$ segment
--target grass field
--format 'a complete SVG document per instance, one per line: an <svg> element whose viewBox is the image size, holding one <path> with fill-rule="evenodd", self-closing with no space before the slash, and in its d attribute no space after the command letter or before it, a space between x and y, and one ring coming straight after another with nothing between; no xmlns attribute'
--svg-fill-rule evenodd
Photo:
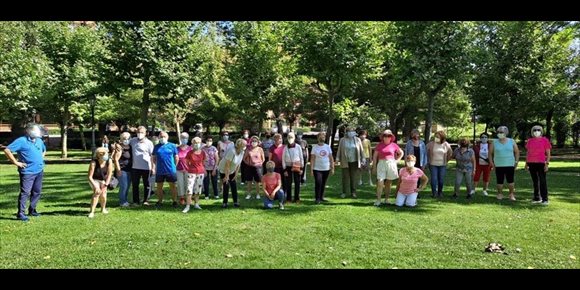
<svg viewBox="0 0 580 290"><path fill-rule="evenodd" d="M173 209L168 200L160 210L153 207L119 208L116 191L110 194L108 216L98 212L93 220L87 217L91 193L86 178L88 165L80 164L46 165L43 194L37 210L43 215L26 223L15 220L18 185L18 176L14 166L0 163L0 268L396 268L580 268L580 167L577 161L552 161L548 178L550 206L531 205L532 187L529 174L521 168L516 174L516 202L496 200L494 195L482 196L479 189L474 199L466 200L464 188L458 200L451 199L454 170L448 170L443 200L431 199L429 191L423 191L418 208L373 207L374 189L367 185L361 188L357 199L340 199L340 171L330 178L327 190L328 203L316 206L313 201L313 182L311 176L302 190L302 205L291 204L284 210L261 210L261 203L253 199L247 201L241 189L241 208L221 209L221 200L201 200L202 210L182 214L181 208ZM506 246L507 254L485 253L484 248L489 242L498 242Z"/></svg>

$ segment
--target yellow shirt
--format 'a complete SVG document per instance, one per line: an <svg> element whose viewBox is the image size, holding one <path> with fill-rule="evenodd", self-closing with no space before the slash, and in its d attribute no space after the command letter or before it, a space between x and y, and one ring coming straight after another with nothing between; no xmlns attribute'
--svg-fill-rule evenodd
<svg viewBox="0 0 580 290"><path fill-rule="evenodd" d="M363 150L364 158L371 158L371 141L369 139L365 139L362 143L363 146Z"/></svg>

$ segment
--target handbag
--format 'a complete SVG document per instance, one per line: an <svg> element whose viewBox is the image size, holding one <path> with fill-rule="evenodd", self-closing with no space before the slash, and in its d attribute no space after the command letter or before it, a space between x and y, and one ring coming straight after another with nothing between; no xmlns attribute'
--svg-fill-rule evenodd
<svg viewBox="0 0 580 290"><path fill-rule="evenodd" d="M292 164L292 166L291 171L294 172L301 172L302 170L301 166L301 162L297 161L293 161ZM292 160L294 159L291 155ZM287 149L290 150L290 148Z"/></svg>
<svg viewBox="0 0 580 290"><path fill-rule="evenodd" d="M108 189L112 190L116 188L117 187L119 182L118 179L113 176L112 176L108 186ZM104 182L106 180L102 171L103 170L99 170L102 178ZM109 165L109 161L107 161L107 164L106 166L108 169ZM98 166L98 163L97 164Z"/></svg>

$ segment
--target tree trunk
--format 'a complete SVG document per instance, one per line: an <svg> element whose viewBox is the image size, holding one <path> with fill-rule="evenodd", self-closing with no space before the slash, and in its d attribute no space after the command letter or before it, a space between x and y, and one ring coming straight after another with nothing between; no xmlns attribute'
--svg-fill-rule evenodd
<svg viewBox="0 0 580 290"><path fill-rule="evenodd" d="M84 128L83 124L79 124L79 128L81 139L81 144L83 151L86 151L87 149L85 136L84 132Z"/></svg>
<svg viewBox="0 0 580 290"><path fill-rule="evenodd" d="M180 127L180 121L178 115L178 109L175 109L174 112L174 120L176 128L177 136L179 140L181 132Z"/></svg>
<svg viewBox="0 0 580 290"><path fill-rule="evenodd" d="M425 123L425 137L424 142L427 144L430 140L431 129L432 125L433 115L434 106L435 98L436 94L430 94L428 97L428 106L427 119Z"/></svg>
<svg viewBox="0 0 580 290"><path fill-rule="evenodd" d="M225 123L227 122L223 121L219 121L218 124L219 129L219 133L223 132L223 131L225 127Z"/></svg>
<svg viewBox="0 0 580 290"><path fill-rule="evenodd" d="M485 124L485 128L484 131L487 135L488 134L488 130L489 124L487 121Z"/></svg>
<svg viewBox="0 0 580 290"><path fill-rule="evenodd" d="M149 78L147 75L145 78L144 76L144 81L143 88L144 88L143 92L143 96L141 106L141 125L147 127L148 116L150 104L150 93L149 82Z"/></svg>
<svg viewBox="0 0 580 290"><path fill-rule="evenodd" d="M546 116L546 125L545 132L544 136L549 139L551 139L551 135L552 121L554 110L554 108L551 108L548 112Z"/></svg>
<svg viewBox="0 0 580 290"><path fill-rule="evenodd" d="M65 109L61 123L61 149L62 147L61 156L62 159L66 159L68 155L67 143L68 133L68 127L69 113L66 105L65 104Z"/></svg>
<svg viewBox="0 0 580 290"><path fill-rule="evenodd" d="M284 132L283 131L283 127L282 122L280 118L276 118L276 120L277 132L283 136Z"/></svg>
<svg viewBox="0 0 580 290"><path fill-rule="evenodd" d="M328 106L328 119L329 117L327 132L328 144L332 149L332 143L334 139L334 134L336 130L334 126L334 114L333 109L334 99L334 95L332 92L328 92L328 101L329 99Z"/></svg>

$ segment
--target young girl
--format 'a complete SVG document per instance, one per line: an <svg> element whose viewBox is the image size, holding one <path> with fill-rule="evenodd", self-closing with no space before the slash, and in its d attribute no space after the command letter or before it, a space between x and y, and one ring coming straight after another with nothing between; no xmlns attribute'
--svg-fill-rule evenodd
<svg viewBox="0 0 580 290"><path fill-rule="evenodd" d="M404 204L407 206L412 207L416 206L416 200L419 192L425 188L428 181L427 177L421 169L415 167L416 159L415 155L407 155L405 164L406 166L399 171L399 181L396 189L397 193L396 202L395 204L400 207ZM417 185L419 178L422 182L418 188Z"/></svg>

